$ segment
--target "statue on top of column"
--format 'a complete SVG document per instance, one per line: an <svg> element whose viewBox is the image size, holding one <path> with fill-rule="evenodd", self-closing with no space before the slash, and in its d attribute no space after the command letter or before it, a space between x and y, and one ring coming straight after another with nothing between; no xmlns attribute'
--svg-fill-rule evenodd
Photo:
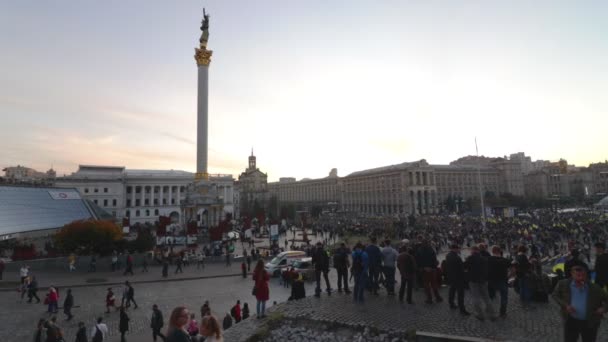
<svg viewBox="0 0 608 342"><path fill-rule="evenodd" d="M206 49L209 35L209 16L210 15L206 14L205 9L203 9L203 13L204 17L201 24L201 28L200 28L202 32L201 36L199 40L201 49Z"/></svg>

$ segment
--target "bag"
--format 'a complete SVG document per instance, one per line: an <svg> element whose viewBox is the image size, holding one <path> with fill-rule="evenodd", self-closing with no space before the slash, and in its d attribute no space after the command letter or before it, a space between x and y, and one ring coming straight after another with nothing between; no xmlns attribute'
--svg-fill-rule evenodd
<svg viewBox="0 0 608 342"><path fill-rule="evenodd" d="M252 295L255 296L256 296L257 290L258 289L254 286L252 290Z"/></svg>
<svg viewBox="0 0 608 342"><path fill-rule="evenodd" d="M95 334L92 339L92 342L102 342L103 340L103 335L98 326L96 324L96 330Z"/></svg>
<svg viewBox="0 0 608 342"><path fill-rule="evenodd" d="M230 312L231 316L236 318L236 309L234 305L233 307L232 307Z"/></svg>
<svg viewBox="0 0 608 342"><path fill-rule="evenodd" d="M353 259L352 272L357 275L362 273L363 271L363 267L362 252L360 253L356 253L354 258Z"/></svg>

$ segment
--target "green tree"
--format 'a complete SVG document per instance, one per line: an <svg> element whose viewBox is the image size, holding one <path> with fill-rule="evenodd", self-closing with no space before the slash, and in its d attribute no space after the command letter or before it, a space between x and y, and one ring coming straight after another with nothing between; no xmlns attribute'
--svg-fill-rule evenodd
<svg viewBox="0 0 608 342"><path fill-rule="evenodd" d="M138 252L146 252L152 250L156 244L156 240L150 230L146 228L141 230L138 234L137 238L129 244L129 249Z"/></svg>
<svg viewBox="0 0 608 342"><path fill-rule="evenodd" d="M60 250L67 253L76 253L81 255L98 254L105 255L111 253L122 239L122 230L115 223L110 221L90 220L79 220L68 224L61 228L54 236L55 246Z"/></svg>

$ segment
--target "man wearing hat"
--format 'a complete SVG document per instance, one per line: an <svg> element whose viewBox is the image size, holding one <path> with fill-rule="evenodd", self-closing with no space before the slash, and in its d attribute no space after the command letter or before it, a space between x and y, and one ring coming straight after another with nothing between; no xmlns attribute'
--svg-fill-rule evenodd
<svg viewBox="0 0 608 342"><path fill-rule="evenodd" d="M553 299L560 305L564 324L564 342L576 342L580 335L583 342L595 342L597 338L598 329L604 314L608 309L608 294L597 285L588 281L587 268L579 265L574 265L570 270L572 278L561 280L557 285L552 295Z"/></svg>

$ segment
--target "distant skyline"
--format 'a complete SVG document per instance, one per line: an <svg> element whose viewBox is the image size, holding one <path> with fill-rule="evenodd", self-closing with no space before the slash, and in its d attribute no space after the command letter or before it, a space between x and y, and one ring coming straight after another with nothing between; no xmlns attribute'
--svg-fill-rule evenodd
<svg viewBox="0 0 608 342"><path fill-rule="evenodd" d="M0 66L0 167L23 165L44 171L53 166L60 175L75 172L79 164L116 165L134 169L179 169L194 172L196 164L196 66L193 55L199 40L203 6L211 16L209 48L214 50L209 77L209 172L238 174L246 169L252 146L258 159L258 166L273 182L281 177L312 178L325 177L335 167L341 176L364 169L424 159L433 164L444 164L475 152L474 137L478 141L480 155L499 157L522 151L534 159L565 160L581 167L608 159L608 39L608 2L517 1L501 2L435 1L311 1L303 2L265 1L167 1L42 2L28 0L0 2Z"/></svg>

